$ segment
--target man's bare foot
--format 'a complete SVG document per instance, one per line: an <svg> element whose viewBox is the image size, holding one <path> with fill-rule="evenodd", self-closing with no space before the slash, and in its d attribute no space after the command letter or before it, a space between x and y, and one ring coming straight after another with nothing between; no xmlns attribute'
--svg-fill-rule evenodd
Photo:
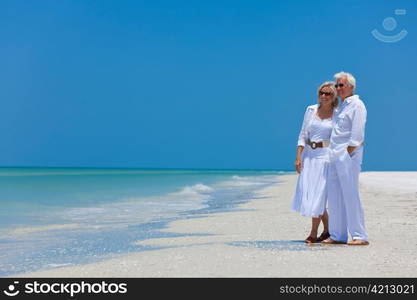
<svg viewBox="0 0 417 300"><path fill-rule="evenodd" d="M369 242L364 240L359 239L355 239L353 240L348 242L347 244L350 245L355 245L362 246L369 245Z"/></svg>
<svg viewBox="0 0 417 300"><path fill-rule="evenodd" d="M345 242L337 241L334 240L330 238L328 238L324 240L320 243L327 244L345 244Z"/></svg>

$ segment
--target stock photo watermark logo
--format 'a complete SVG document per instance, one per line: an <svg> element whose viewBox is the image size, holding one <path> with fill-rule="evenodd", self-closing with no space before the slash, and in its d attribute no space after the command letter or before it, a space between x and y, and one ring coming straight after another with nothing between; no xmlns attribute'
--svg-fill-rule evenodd
<svg viewBox="0 0 417 300"><path fill-rule="evenodd" d="M108 283L103 281L92 283L83 281L79 282L40 282L36 280L32 282L26 282L20 291L17 287L20 281L14 281L13 284L9 284L3 292L6 296L12 297L16 296L20 293L27 294L54 294L69 295L71 298L79 294L127 294L127 283Z"/></svg>
<svg viewBox="0 0 417 300"><path fill-rule="evenodd" d="M18 281L14 281L13 284L11 284L9 285L7 290L3 290L3 292L5 295L13 297L14 296L18 295L20 292L20 291L16 289L16 285L20 282Z"/></svg>
<svg viewBox="0 0 417 300"><path fill-rule="evenodd" d="M405 38L408 34L407 30L403 29L398 33L393 35L390 35L384 34L380 32L376 29L375 29L371 31L372 35L377 39L382 42L389 43L394 43L399 41ZM385 31L390 32L394 31L397 27L397 22L395 18L391 17L387 17L383 20L382 25L385 30ZM406 15L406 10L404 9L397 9L394 11L395 15L400 16Z"/></svg>

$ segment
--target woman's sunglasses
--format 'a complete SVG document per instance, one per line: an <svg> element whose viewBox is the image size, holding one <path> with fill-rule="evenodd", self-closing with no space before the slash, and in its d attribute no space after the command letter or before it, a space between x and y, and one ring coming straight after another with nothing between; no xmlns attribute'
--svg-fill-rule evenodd
<svg viewBox="0 0 417 300"><path fill-rule="evenodd" d="M322 95L324 95L329 96L334 94L330 92L326 92L320 91L319 93L320 97Z"/></svg>

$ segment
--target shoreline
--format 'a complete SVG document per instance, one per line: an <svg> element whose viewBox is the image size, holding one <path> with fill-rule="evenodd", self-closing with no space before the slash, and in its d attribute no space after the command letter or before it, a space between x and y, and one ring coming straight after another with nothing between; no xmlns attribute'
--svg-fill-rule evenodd
<svg viewBox="0 0 417 300"><path fill-rule="evenodd" d="M417 267L417 235L412 231L417 225L417 183L417 172L362 172L360 178L360 193L365 212L365 220L369 236L370 245L364 247L341 245L326 245L316 244L309 246L302 242L309 232L311 219L301 216L289 209L297 177L296 175L279 175L280 183L268 187L256 192L254 199L237 206L237 210L210 214L197 218L182 219L173 221L160 231L171 233L181 233L181 236L148 239L139 241L134 244L160 249L124 254L105 261L13 275L14 278L35 277L110 277L115 278L138 277L417 277ZM388 184L395 177L395 188Z"/></svg>

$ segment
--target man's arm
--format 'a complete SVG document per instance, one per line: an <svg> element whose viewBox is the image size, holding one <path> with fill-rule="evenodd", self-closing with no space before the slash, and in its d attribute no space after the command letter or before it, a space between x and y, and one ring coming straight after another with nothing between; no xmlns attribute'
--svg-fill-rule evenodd
<svg viewBox="0 0 417 300"><path fill-rule="evenodd" d="M352 122L351 137L348 146L347 150L349 153L353 152L356 148L357 147L361 146L364 141L365 133L365 125L367 116L367 112L365 107L362 102L356 108L353 114L352 118Z"/></svg>

